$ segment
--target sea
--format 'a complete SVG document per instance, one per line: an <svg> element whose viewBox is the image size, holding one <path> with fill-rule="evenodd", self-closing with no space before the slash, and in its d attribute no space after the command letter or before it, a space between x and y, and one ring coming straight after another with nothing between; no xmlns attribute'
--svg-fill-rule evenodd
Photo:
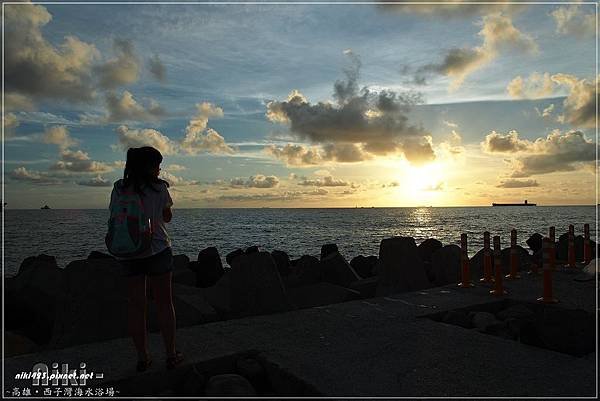
<svg viewBox="0 0 600 401"><path fill-rule="evenodd" d="M294 208L212 209L174 209L173 219L167 226L175 255L183 254L196 261L199 250L212 246L216 246L223 260L226 254L236 249L257 245L263 250L284 250L292 259L305 255L319 256L322 244L336 243L341 253L349 261L357 255L377 255L381 240L394 236L411 236L419 243L428 238L436 238L444 244L460 244L460 233L468 234L468 251L471 256L483 246L483 231L489 231L492 236L500 235L502 247L509 246L511 229L517 229L519 244L527 248L526 241L533 232L547 235L549 226L555 226L557 237L568 230L568 224L574 224L576 234L582 234L584 222L590 224L591 237L595 241L597 234L596 206L550 206L518 207L456 207L348 208L300 209ZM60 268L74 260L85 259L93 250L105 252L104 237L107 229L108 209L76 209L24 210L6 208L4 212L3 251L3 274L10 276L15 274L25 257L43 254L55 256Z"/></svg>

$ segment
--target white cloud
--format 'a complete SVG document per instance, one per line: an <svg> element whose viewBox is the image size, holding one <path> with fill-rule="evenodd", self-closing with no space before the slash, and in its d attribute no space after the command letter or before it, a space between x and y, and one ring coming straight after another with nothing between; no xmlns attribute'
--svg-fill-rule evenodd
<svg viewBox="0 0 600 401"><path fill-rule="evenodd" d="M556 32L565 35L571 35L582 38L593 37L596 33L596 23L595 14L593 13L584 14L579 5L571 5L567 6L562 6L553 11L551 14L556 24Z"/></svg>
<svg viewBox="0 0 600 401"><path fill-rule="evenodd" d="M171 155L177 153L177 143L158 131L153 129L131 129L125 125L121 125L116 130L119 142L123 150L126 150L131 147L151 146L157 149L164 155Z"/></svg>
<svg viewBox="0 0 600 401"><path fill-rule="evenodd" d="M224 113L222 109L207 102L196 104L197 111L195 115L190 121L186 129L185 136L179 146L184 153L194 155L203 152L217 154L230 154L234 153L234 149L226 143L224 138L215 130L211 128L207 128L209 118L216 117L222 117Z"/></svg>
<svg viewBox="0 0 600 401"><path fill-rule="evenodd" d="M315 179L304 179L298 183L298 185L307 186L328 187L349 186L350 184L344 180L335 178L331 176L325 176Z"/></svg>
<svg viewBox="0 0 600 401"><path fill-rule="evenodd" d="M524 79L520 76L515 77L509 84L506 89L511 97L521 99L525 98L530 99L537 99L550 96L554 91L556 83L551 78L549 73L540 74L534 71L528 78Z"/></svg>
<svg viewBox="0 0 600 401"><path fill-rule="evenodd" d="M66 149L75 145L79 142L70 136L69 132L66 126L62 125L55 125L57 126L52 126L46 129L42 137L43 142L58 145L60 149Z"/></svg>
<svg viewBox="0 0 600 401"><path fill-rule="evenodd" d="M273 188L279 186L280 180L275 176L266 176L261 174L257 174L259 175L252 176L247 180L240 178L235 178L229 181L232 187L261 188Z"/></svg>
<svg viewBox="0 0 600 401"><path fill-rule="evenodd" d="M113 171L113 167L103 162L95 161L91 159L87 153L80 150L75 151L66 149L60 153L60 160L50 167L50 170L67 172L68 173L94 173L98 174Z"/></svg>
<svg viewBox="0 0 600 401"><path fill-rule="evenodd" d="M99 175L95 177L87 180L80 181L77 183L78 185L96 187L109 187L113 185L110 181L106 179Z"/></svg>

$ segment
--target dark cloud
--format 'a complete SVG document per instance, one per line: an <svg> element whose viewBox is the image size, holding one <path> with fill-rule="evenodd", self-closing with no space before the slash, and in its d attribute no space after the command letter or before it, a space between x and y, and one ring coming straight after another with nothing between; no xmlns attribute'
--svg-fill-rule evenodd
<svg viewBox="0 0 600 401"><path fill-rule="evenodd" d="M513 161L513 172L510 177L517 178L529 177L533 175L567 171L572 171L582 167L589 167L594 164L596 157L597 146L591 139L587 139L583 133L579 131L572 131L562 134L557 130L543 138L538 138L528 150L529 154Z"/></svg>
<svg viewBox="0 0 600 401"><path fill-rule="evenodd" d="M517 50L525 53L536 54L539 50L537 45L531 36L520 31L514 26L510 17L500 13L488 14L482 18L482 28L478 35L484 39L481 46L470 48L452 48L447 51L441 62L430 64L417 68L415 79L423 81L429 74L440 74L452 78L450 89L456 89L461 86L467 76L493 61L502 52L508 50Z"/></svg>
<svg viewBox="0 0 600 401"><path fill-rule="evenodd" d="M113 45L114 52L116 56L104 63L94 68L97 76L99 86L105 89L112 89L133 83L137 81L139 74L141 61L135 51L133 44L130 40L122 39L115 39Z"/></svg>
<svg viewBox="0 0 600 401"><path fill-rule="evenodd" d="M106 95L107 117L107 122L141 121L155 121L166 115L166 111L154 100L150 100L148 105L146 107L138 103L130 92L125 90L120 97L111 92Z"/></svg>
<svg viewBox="0 0 600 401"><path fill-rule="evenodd" d="M523 180L507 179L509 180L504 180L499 183L496 187L501 188L519 188L534 187L538 187L539 185L537 181L535 180Z"/></svg>
<svg viewBox="0 0 600 401"><path fill-rule="evenodd" d="M562 120L576 127L595 128L596 124L596 106L599 98L596 89L600 76L593 80L579 79L573 75L565 74L555 74L550 78L557 83L569 87L569 94L563 103L563 113Z"/></svg>
<svg viewBox="0 0 600 401"><path fill-rule="evenodd" d="M286 101L272 101L267 104L267 116L270 121L289 124L292 133L300 139L321 145L321 149L317 148L312 150L293 145L282 148L269 147L265 150L278 158L294 162L289 164L316 164L321 161L357 162L377 156L402 153L410 160L430 159L433 152L428 146L416 147L415 143L423 143L423 137L429 134L422 128L408 124L407 113L411 106L422 101L420 97L413 93L398 93L390 91L372 92L366 88L359 89L358 84L360 61L352 52L346 51L353 61L352 67L345 70L346 79L334 83L334 97L336 104L320 102L312 105L299 91L292 91ZM419 150L423 150L427 155L415 155Z"/></svg>
<svg viewBox="0 0 600 401"><path fill-rule="evenodd" d="M166 83L166 68L160 59L158 55L155 55L148 59L147 67L150 72L155 79L162 83Z"/></svg>
<svg viewBox="0 0 600 401"><path fill-rule="evenodd" d="M533 145L531 141L519 139L519 133L513 130L505 134L498 133L493 131L485 137L485 140L481 144L483 150L487 153L511 153L528 150Z"/></svg>
<svg viewBox="0 0 600 401"><path fill-rule="evenodd" d="M92 75L92 64L99 58L100 54L95 46L84 42L73 36L66 36L63 43L56 47L45 39L42 34L42 28L50 22L52 17L42 5L25 4L7 5L5 7L5 49L4 70L5 90L16 96L20 96L21 105L32 102L26 97L59 99L73 102L90 101L95 97Z"/></svg>

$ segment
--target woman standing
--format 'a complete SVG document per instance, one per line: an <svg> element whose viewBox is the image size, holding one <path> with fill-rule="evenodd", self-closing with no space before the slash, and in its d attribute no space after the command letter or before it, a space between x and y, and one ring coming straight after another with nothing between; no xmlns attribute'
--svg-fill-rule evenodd
<svg viewBox="0 0 600 401"><path fill-rule="evenodd" d="M170 240L165 226L172 218L171 208L173 204L168 188L169 184L165 181L158 178L163 157L159 151L152 147L128 148L123 178L115 182L111 196L111 203L109 209L113 210L114 205L123 191L133 191L140 196L145 216L149 218L152 231L150 245L147 250L134 257L118 257L119 262L123 265L128 282L128 331L132 338L138 354L137 371L145 371L152 363L148 348L146 326L146 282L148 284L155 300L159 326L163 337L167 355L166 364L169 369L182 362L183 356L175 347L176 320L172 297L172 279L173 259Z"/></svg>

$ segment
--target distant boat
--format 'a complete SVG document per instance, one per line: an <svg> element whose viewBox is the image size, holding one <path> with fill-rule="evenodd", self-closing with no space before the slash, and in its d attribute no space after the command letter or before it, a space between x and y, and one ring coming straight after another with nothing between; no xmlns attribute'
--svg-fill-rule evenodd
<svg viewBox="0 0 600 401"><path fill-rule="evenodd" d="M43 205L45 206L41 207L41 209L46 210L51 208L47 205Z"/></svg>
<svg viewBox="0 0 600 401"><path fill-rule="evenodd" d="M527 199L526 201L525 199L524 203L492 203L492 206L532 206L536 206L536 204L534 203L528 203Z"/></svg>

